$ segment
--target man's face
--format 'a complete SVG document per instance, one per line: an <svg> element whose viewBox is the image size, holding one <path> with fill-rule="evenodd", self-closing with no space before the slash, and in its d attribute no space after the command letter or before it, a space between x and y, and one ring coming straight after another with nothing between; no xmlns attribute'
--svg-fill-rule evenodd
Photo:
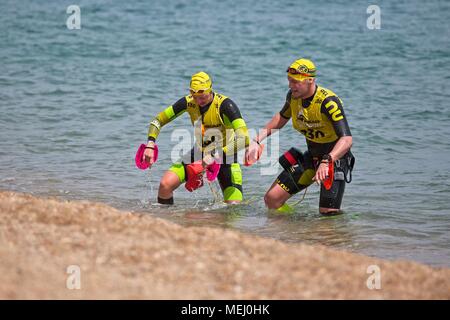
<svg viewBox="0 0 450 320"><path fill-rule="evenodd" d="M198 105L203 107L212 101L213 94L211 93L206 93L202 94L192 94L194 100Z"/></svg>
<svg viewBox="0 0 450 320"><path fill-rule="evenodd" d="M295 98L305 98L305 97L309 92L312 84L310 80L306 79L302 81L296 80L288 76L289 88L290 88L292 92L292 96Z"/></svg>

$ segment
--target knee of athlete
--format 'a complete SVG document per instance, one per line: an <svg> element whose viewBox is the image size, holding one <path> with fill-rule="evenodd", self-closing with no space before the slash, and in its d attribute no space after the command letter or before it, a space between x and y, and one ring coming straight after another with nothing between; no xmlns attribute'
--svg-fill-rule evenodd
<svg viewBox="0 0 450 320"><path fill-rule="evenodd" d="M268 207L268 209L277 209L283 205L283 203L274 197L269 193L269 192L265 194L264 199L266 207Z"/></svg>
<svg viewBox="0 0 450 320"><path fill-rule="evenodd" d="M169 179L163 179L165 178L161 179L159 189L164 192L171 192L175 189L173 185L172 184Z"/></svg>

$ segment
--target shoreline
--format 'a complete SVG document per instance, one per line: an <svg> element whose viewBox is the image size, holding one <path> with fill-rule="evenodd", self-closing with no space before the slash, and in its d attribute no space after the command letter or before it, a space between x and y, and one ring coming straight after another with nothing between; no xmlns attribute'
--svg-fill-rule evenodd
<svg viewBox="0 0 450 320"><path fill-rule="evenodd" d="M134 213L118 210L104 204L85 201L65 201L0 190L0 299L450 299L450 268L436 268L409 261L389 261L333 249L318 245L294 244L228 230L205 227L183 227L171 222L142 213ZM71 275L67 273L69 266L79 267L81 290L71 290L66 287ZM370 290L367 285L372 266L379 267L381 288Z"/></svg>

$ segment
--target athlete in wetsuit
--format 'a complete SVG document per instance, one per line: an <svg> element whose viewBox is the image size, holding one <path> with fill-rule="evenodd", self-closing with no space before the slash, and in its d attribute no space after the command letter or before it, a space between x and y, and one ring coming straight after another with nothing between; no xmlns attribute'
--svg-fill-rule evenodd
<svg viewBox="0 0 450 320"><path fill-rule="evenodd" d="M182 98L159 114L150 122L147 148L144 154L146 161L152 164L154 160L154 147L156 139L162 127L187 111L194 126L201 125L201 142L196 144L189 154L183 156L180 162L174 163L161 179L158 195L158 202L164 204L173 204L173 191L186 181L191 179L188 175L192 173L195 156L199 151L204 165L216 161L222 163L217 177L226 203L234 203L242 201L243 196L242 185L242 175L240 166L237 162L237 151L248 147L249 143L248 130L237 105L229 98L213 91L211 78L204 72L200 72L192 76L190 84L190 94ZM214 144L216 148L208 148Z"/></svg>
<svg viewBox="0 0 450 320"><path fill-rule="evenodd" d="M254 161L257 157L261 141L271 134L273 129L281 129L291 118L295 129L305 136L307 144L307 151L303 153L294 151L286 155L293 163L298 159L298 164L289 165L278 177L267 192L264 198L267 207L271 209L279 209L293 195L304 189L315 181L322 184L328 177L329 165L334 162L334 180L329 191L321 184L319 211L323 214L335 214L339 212L345 187L346 181L350 182L351 172L354 163L354 159L350 151L352 144L352 136L343 109L342 102L337 95L330 90L319 86L315 83L316 69L312 61L305 59L299 59L292 63L287 71L290 90L287 94L286 101L281 111L275 115L251 144L246 153L247 161ZM298 158L294 160L292 154L298 154Z"/></svg>

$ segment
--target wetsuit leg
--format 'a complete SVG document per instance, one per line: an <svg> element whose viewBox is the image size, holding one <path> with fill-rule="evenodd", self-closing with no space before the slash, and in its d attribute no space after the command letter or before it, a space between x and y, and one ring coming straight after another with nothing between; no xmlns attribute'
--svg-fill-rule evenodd
<svg viewBox="0 0 450 320"><path fill-rule="evenodd" d="M342 158L342 159L335 161L334 180L330 190L326 190L322 183L321 185L319 206L325 208L340 209L342 201L346 183L344 177L344 172L347 168L346 162L344 161L345 157Z"/></svg>
<svg viewBox="0 0 450 320"><path fill-rule="evenodd" d="M200 157L201 160L201 153L200 156L196 153L196 149L192 148L191 150L182 155L180 159L175 163L173 163L169 170L170 171L174 172L178 177L179 178L181 183L185 182L187 177L186 172L186 168L184 167L188 164L192 163Z"/></svg>
<svg viewBox="0 0 450 320"><path fill-rule="evenodd" d="M279 176L277 177L276 182L281 188L290 194L293 195L304 189L314 182L312 180L315 174L315 171L312 158L310 153L307 150L303 155L303 161L301 164L297 164L291 167L287 170L283 170Z"/></svg>
<svg viewBox="0 0 450 320"><path fill-rule="evenodd" d="M231 164L222 164L219 172L217 177L224 196L224 201L243 201L242 180L242 174L240 166L238 163L233 163Z"/></svg>
<svg viewBox="0 0 450 320"><path fill-rule="evenodd" d="M185 182L186 177L185 166L182 164L184 163L174 163L169 169L169 171L171 171L175 173L178 177L179 178L181 183Z"/></svg>

